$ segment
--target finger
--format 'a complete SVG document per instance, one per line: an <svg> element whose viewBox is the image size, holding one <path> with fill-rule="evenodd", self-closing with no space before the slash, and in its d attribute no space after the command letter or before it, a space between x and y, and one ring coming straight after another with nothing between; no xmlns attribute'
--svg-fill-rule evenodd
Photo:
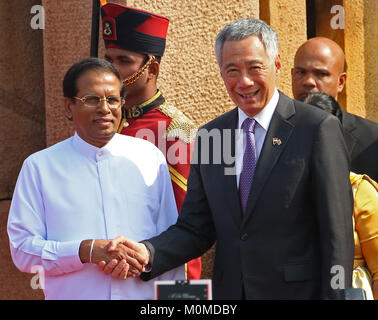
<svg viewBox="0 0 378 320"><path fill-rule="evenodd" d="M129 276L135 277L139 277L141 274L141 272L140 272L136 269L130 266L129 267Z"/></svg>
<svg viewBox="0 0 378 320"><path fill-rule="evenodd" d="M103 272L106 274L110 274L117 265L118 264L118 260L114 259L110 261L105 267Z"/></svg>
<svg viewBox="0 0 378 320"><path fill-rule="evenodd" d="M128 275L129 267L130 266L126 263L124 268L122 270L119 277L120 280L126 280Z"/></svg>
<svg viewBox="0 0 378 320"><path fill-rule="evenodd" d="M133 270L136 270L136 272L144 272L145 267L143 267L145 266L138 261L139 260L132 258L129 254L126 258L126 261L130 266Z"/></svg>
<svg viewBox="0 0 378 320"><path fill-rule="evenodd" d="M141 244L133 240L129 239L125 237L123 237L123 239L122 243L129 248L137 252L140 252L141 250Z"/></svg>
<svg viewBox="0 0 378 320"><path fill-rule="evenodd" d="M147 264L148 264L148 258L145 257L141 254L133 249L128 247L123 243L118 246L127 253L127 262L133 266L140 270Z"/></svg>
<svg viewBox="0 0 378 320"><path fill-rule="evenodd" d="M123 243L126 239L127 240L124 236L121 235L111 240L108 246L108 251L110 252L116 250L116 248L119 243Z"/></svg>
<svg viewBox="0 0 378 320"><path fill-rule="evenodd" d="M121 260L113 270L111 274L112 277L115 278L119 278L121 273L122 273L123 269L127 266L126 260L122 259L124 260Z"/></svg>
<svg viewBox="0 0 378 320"><path fill-rule="evenodd" d="M106 262L105 261L101 261L97 264L98 266L98 268L102 271L104 271L105 265L106 267Z"/></svg>

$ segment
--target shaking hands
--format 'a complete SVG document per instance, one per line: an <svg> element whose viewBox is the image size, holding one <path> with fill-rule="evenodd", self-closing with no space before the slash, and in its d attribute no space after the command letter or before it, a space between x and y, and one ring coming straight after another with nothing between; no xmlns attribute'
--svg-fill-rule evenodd
<svg viewBox="0 0 378 320"><path fill-rule="evenodd" d="M111 240L96 240L94 243L91 262L96 263L101 271L106 275L111 274L113 278L118 278L124 281L128 277L138 277L141 273L145 271L145 268L148 263L150 258L149 253L145 245L143 244L127 238L123 236L119 236Z"/></svg>

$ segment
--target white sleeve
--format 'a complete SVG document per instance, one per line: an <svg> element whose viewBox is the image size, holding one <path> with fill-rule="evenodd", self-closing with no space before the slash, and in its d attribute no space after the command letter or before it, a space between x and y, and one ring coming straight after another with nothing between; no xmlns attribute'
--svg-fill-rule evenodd
<svg viewBox="0 0 378 320"><path fill-rule="evenodd" d="M35 166L29 157L24 163L19 175L14 192L10 209L7 228L10 244L11 255L14 263L19 270L25 272L32 272L33 266L42 266L46 275L50 275L54 276L75 271L84 267L79 257L79 249L81 241L70 241L62 242L51 240L47 240L48 231L46 225L46 218L44 209L43 196L41 192L41 179L43 179L39 173L37 166Z"/></svg>

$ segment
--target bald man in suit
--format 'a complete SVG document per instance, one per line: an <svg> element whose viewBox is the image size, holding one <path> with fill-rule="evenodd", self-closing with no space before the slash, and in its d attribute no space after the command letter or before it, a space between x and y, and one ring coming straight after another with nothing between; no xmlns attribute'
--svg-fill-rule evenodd
<svg viewBox="0 0 378 320"><path fill-rule="evenodd" d="M345 85L347 77L345 70L345 58L344 53L338 44L330 39L322 37L316 37L308 40L299 47L294 58L294 66L292 70L292 87L294 99L302 100L308 93L321 92L326 93L332 96L337 100L339 93L341 93ZM378 181L378 124L374 122L342 110L342 124L345 140L351 159L351 171L362 174L366 174L376 181Z"/></svg>

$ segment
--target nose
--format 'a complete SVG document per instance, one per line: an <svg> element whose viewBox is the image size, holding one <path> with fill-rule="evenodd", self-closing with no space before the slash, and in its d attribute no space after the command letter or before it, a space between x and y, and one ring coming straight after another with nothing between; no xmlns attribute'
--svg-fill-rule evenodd
<svg viewBox="0 0 378 320"><path fill-rule="evenodd" d="M239 80L239 82L240 86L245 87L249 87L254 85L254 82L249 75L245 74L244 76L243 74Z"/></svg>
<svg viewBox="0 0 378 320"><path fill-rule="evenodd" d="M307 74L303 80L303 86L310 88L312 88L316 87L316 82L314 77L310 74L308 74L308 76Z"/></svg>
<svg viewBox="0 0 378 320"><path fill-rule="evenodd" d="M100 98L99 105L97 109L102 113L107 114L107 113L111 112L111 111L108 105L107 99L104 95L104 97Z"/></svg>

